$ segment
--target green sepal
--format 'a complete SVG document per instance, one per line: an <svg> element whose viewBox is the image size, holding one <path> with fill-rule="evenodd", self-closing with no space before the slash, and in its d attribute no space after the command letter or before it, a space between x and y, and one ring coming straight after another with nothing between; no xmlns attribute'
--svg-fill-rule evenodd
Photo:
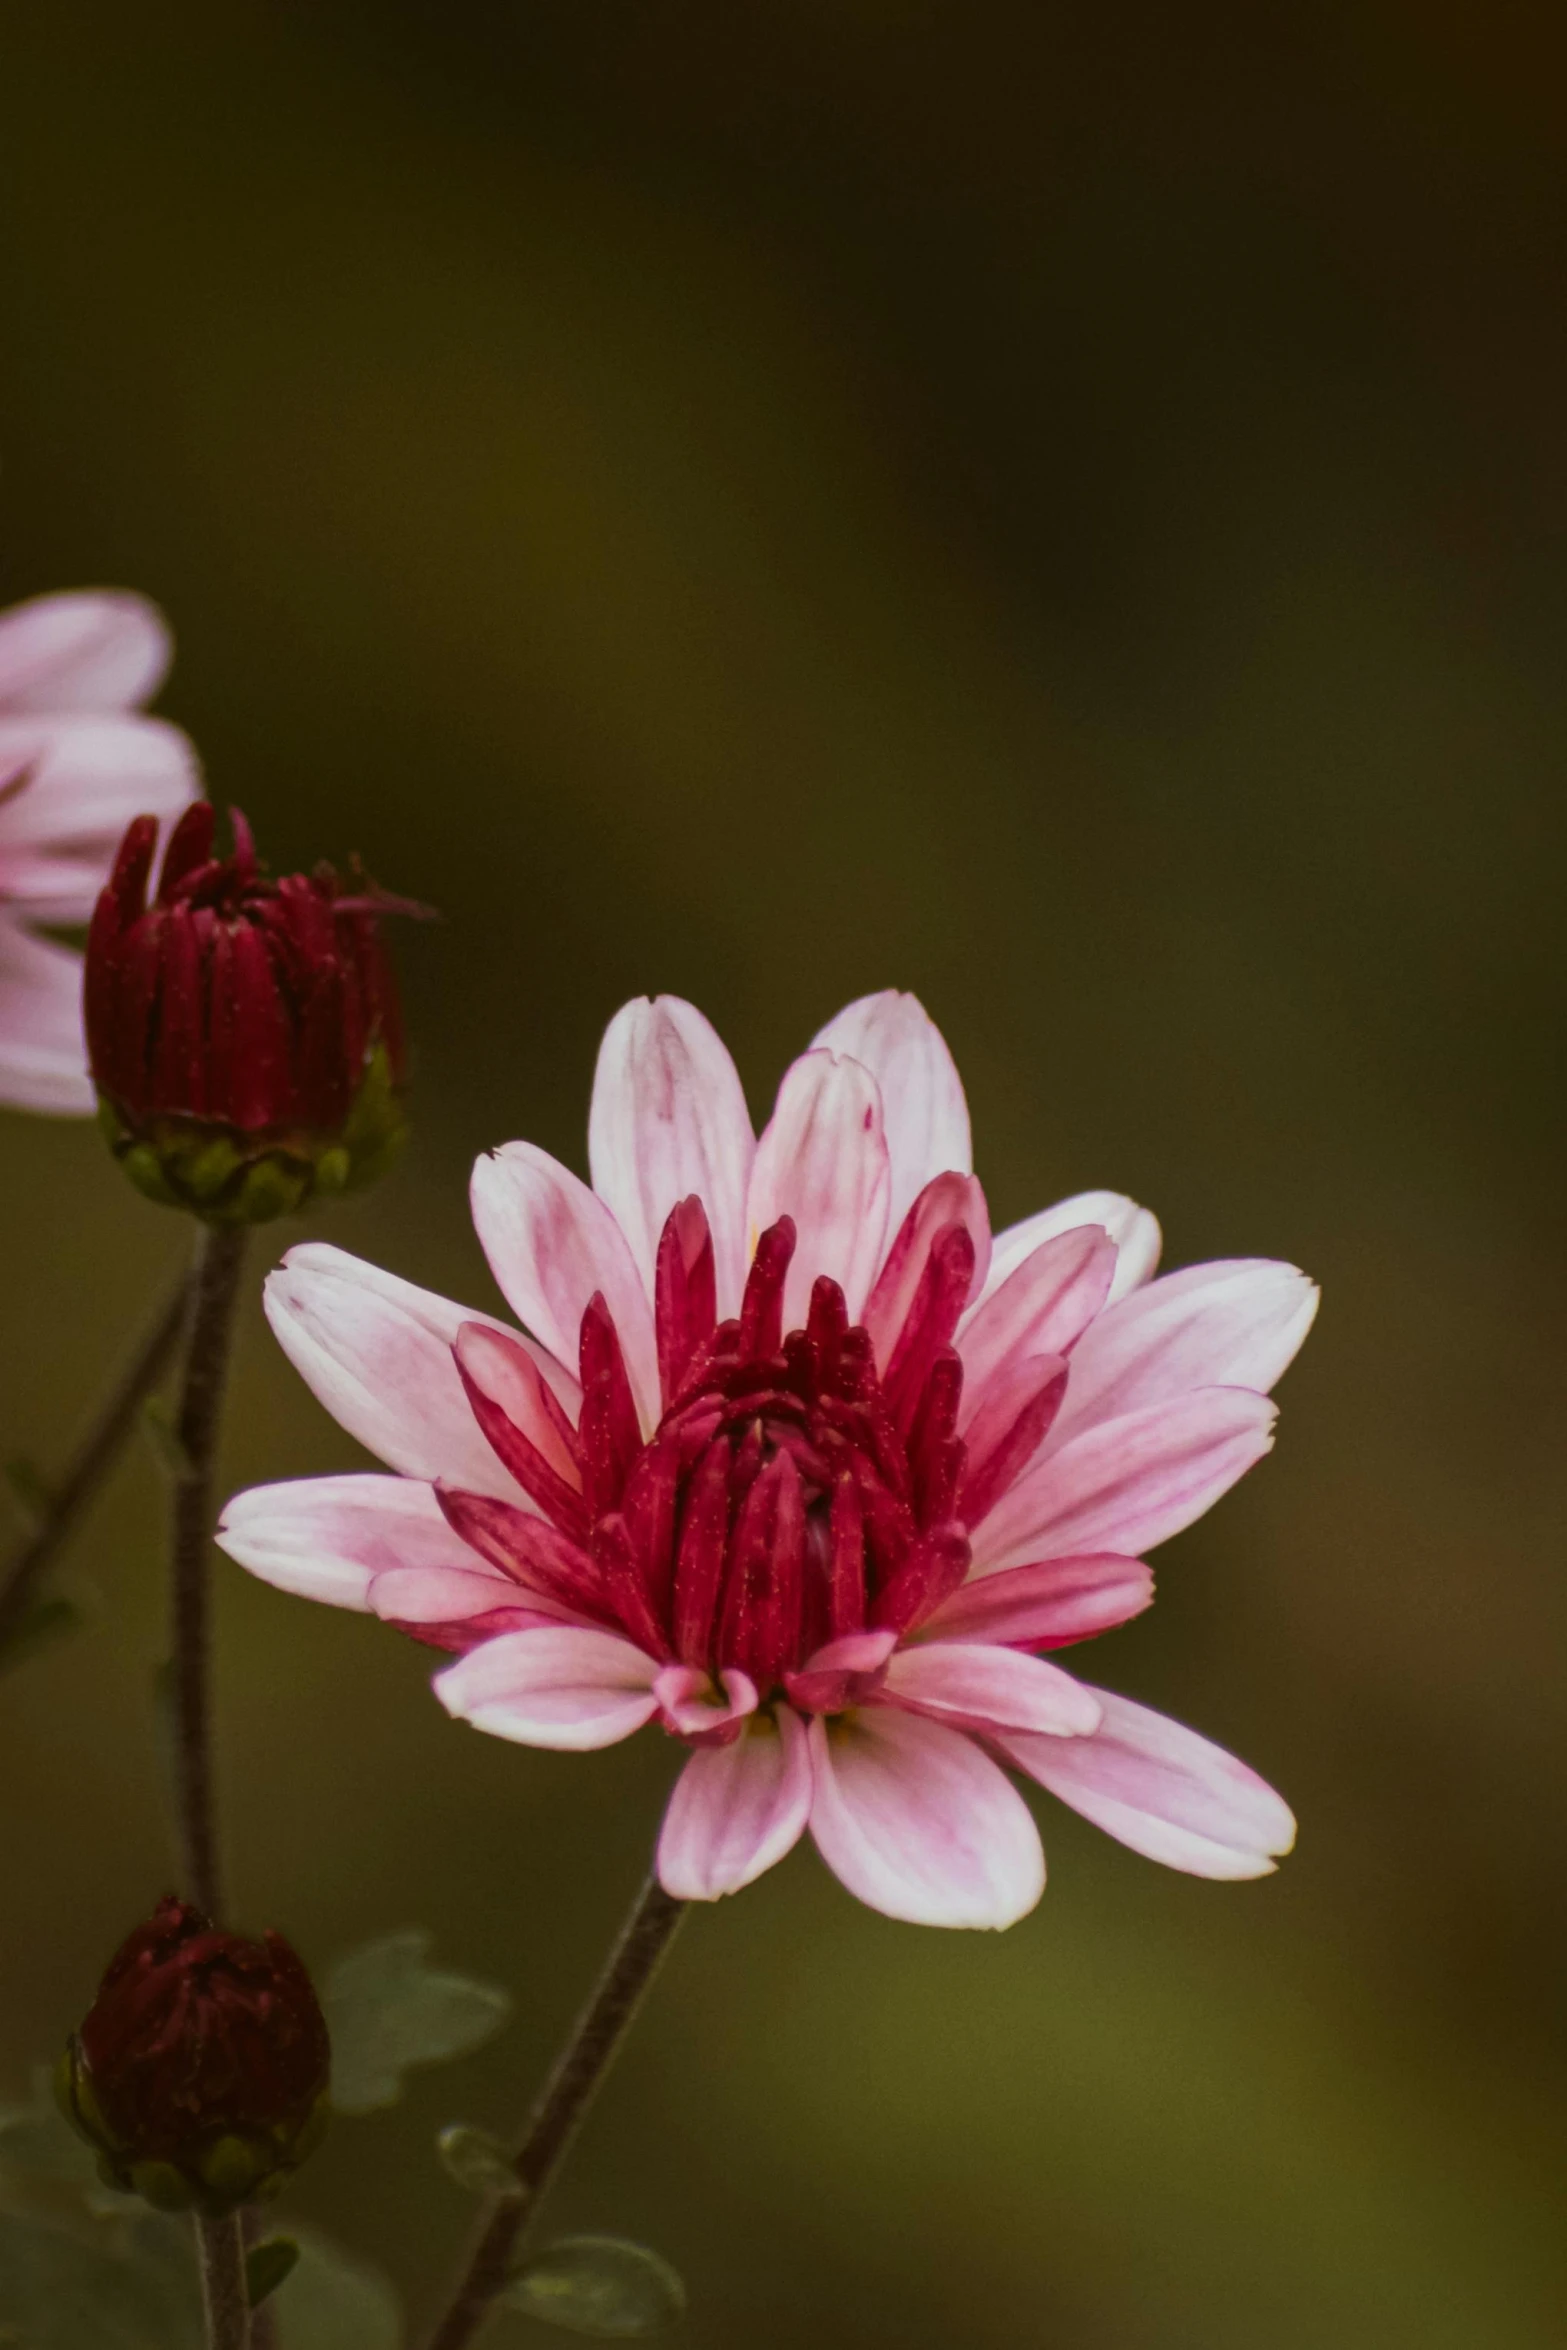
<svg viewBox="0 0 1567 2350"><path fill-rule="evenodd" d="M291 2237L278 2236L255 2243L247 2252L245 2266L247 2304L253 2310L257 2309L293 2271L300 2257L300 2246Z"/></svg>
<svg viewBox="0 0 1567 2350"><path fill-rule="evenodd" d="M407 1139L406 1116L384 1044L378 1043L370 1055L358 1093L340 1132L323 1135L297 1129L251 1134L216 1121L162 1115L139 1125L106 1096L99 1097L98 1123L117 1161L142 1195L220 1226L263 1224L376 1182L395 1163Z"/></svg>

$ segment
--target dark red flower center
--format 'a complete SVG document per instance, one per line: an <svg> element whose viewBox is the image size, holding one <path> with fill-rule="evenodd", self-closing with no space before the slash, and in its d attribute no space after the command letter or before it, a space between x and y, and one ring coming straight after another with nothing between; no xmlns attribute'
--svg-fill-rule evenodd
<svg viewBox="0 0 1567 2350"><path fill-rule="evenodd" d="M437 1489L447 1519L468 1544L551 1606L623 1632L651 1655L712 1671L743 1670L765 1698L828 1641L867 1630L907 1631L964 1581L970 1558L967 1530L1042 1436L1065 1383L1058 1377L973 1460L957 1430L964 1374L952 1341L974 1277L974 1242L958 1220L936 1231L881 1368L867 1327L850 1323L839 1283L817 1278L803 1326L783 1331L783 1297L797 1236L784 1216L759 1238L738 1319L716 1322L713 1247L701 1202L688 1198L670 1214L659 1248L654 1305L664 1414L644 1442L617 1331L601 1296L592 1298L581 1323L582 1414L574 1429L525 1348L477 1324L464 1329L455 1352L484 1435L544 1517L474 1493Z"/></svg>

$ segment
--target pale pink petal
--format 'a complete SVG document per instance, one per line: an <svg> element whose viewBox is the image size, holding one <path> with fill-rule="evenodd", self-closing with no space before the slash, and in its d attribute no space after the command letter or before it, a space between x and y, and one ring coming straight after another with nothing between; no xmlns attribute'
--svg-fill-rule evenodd
<svg viewBox="0 0 1567 2350"><path fill-rule="evenodd" d="M391 1570L473 1569L475 1556L448 1527L429 1484L409 1478L364 1473L280 1482L240 1492L225 1504L215 1538L220 1548L245 1569L282 1590L351 1609L369 1608L371 1581Z"/></svg>
<svg viewBox="0 0 1567 2350"><path fill-rule="evenodd" d="M600 1049L589 1120L589 1157L594 1189L607 1204L624 1234L649 1296L653 1295L658 1244L668 1217L676 1203L695 1193L703 1202L714 1244L719 1318L738 1313L746 1268L746 1198L755 1145L743 1090L730 1055L710 1024L696 1008L676 997L629 1002L611 1021Z"/></svg>
<svg viewBox="0 0 1567 2350"><path fill-rule="evenodd" d="M377 1575L369 1592L369 1606L379 1618L418 1634L445 1633L439 1644L467 1650L477 1639L522 1630L582 1621L535 1591L523 1592L510 1578L483 1566L470 1551L466 1568L435 1566L396 1568Z"/></svg>
<svg viewBox="0 0 1567 2350"><path fill-rule="evenodd" d="M1038 1649L1064 1646L1091 1638L1134 1618L1153 1602L1153 1573L1143 1561L1112 1554L1056 1558L984 1575L963 1585L911 1636L918 1641L985 1642Z"/></svg>
<svg viewBox="0 0 1567 2350"><path fill-rule="evenodd" d="M172 656L172 642L162 615L143 597L124 591L76 591L39 596L0 615L0 711L121 711L148 700L164 679Z"/></svg>
<svg viewBox="0 0 1567 2350"><path fill-rule="evenodd" d="M960 1327L956 1342L965 1369L960 1428L964 1431L1013 1370L1034 1357L1069 1354L1106 1301L1117 1265L1115 1246L1101 1228L1083 1226L1066 1231L1034 1249L1000 1287L991 1287Z"/></svg>
<svg viewBox="0 0 1567 2350"><path fill-rule="evenodd" d="M90 1114L96 1103L88 1072L81 1008L82 957L51 942L34 938L0 915L0 1101L31 1110L68 1115Z"/></svg>
<svg viewBox="0 0 1567 2350"><path fill-rule="evenodd" d="M844 1634L818 1647L799 1670L786 1674L785 1683L790 1698L805 1712L839 1713L854 1697L868 1693L898 1644L900 1634L894 1629L879 1629Z"/></svg>
<svg viewBox="0 0 1567 2350"><path fill-rule="evenodd" d="M794 1220L798 1239L784 1294L784 1329L804 1325L813 1280L826 1274L842 1285L851 1320L857 1319L882 1260L888 1234L889 1162L877 1081L858 1061L815 1049L797 1060L784 1075L773 1117L758 1146L749 1189L748 1226L751 1240L786 1214Z"/></svg>
<svg viewBox="0 0 1567 2350"><path fill-rule="evenodd" d="M988 1210L978 1178L949 1173L932 1178L912 1204L894 1238L861 1316L870 1335L878 1364L885 1373L913 1304L935 1239L952 1223L961 1223L974 1243L975 1265L971 1295L978 1295L987 1273L990 1244Z"/></svg>
<svg viewBox="0 0 1567 2350"><path fill-rule="evenodd" d="M893 1707L876 1704L829 1725L818 1717L809 1727L812 1768L811 1834L827 1864L851 1892L876 1910L910 1922L953 1927L1005 1928L1034 1908L1044 1885L1044 1857L1029 1809L1003 1772L964 1733Z"/></svg>
<svg viewBox="0 0 1567 2350"><path fill-rule="evenodd" d="M549 1352L564 1363L577 1363L583 1313L594 1294L602 1294L615 1325L646 1433L658 1422L661 1404L652 1304L624 1235L605 1202L548 1154L525 1142L512 1142L476 1162L470 1187L474 1223L497 1282L513 1311Z"/></svg>
<svg viewBox="0 0 1567 2350"><path fill-rule="evenodd" d="M1115 1551L1134 1557L1181 1531L1203 1513L1270 1449L1276 1409L1267 1398L1243 1389L1212 1388L1084 1429L1058 1452L1051 1451L1005 1494L974 1535L975 1571L984 1574L1048 1557Z"/></svg>
<svg viewBox="0 0 1567 2350"><path fill-rule="evenodd" d="M1094 1322L1075 1351L1067 1396L1046 1448L1057 1451L1075 1430L1204 1388L1222 1386L1269 1392L1302 1344L1318 1308L1316 1286L1293 1266L1267 1261L1230 1261L1196 1265L1165 1276L1113 1305Z"/></svg>
<svg viewBox="0 0 1567 2350"><path fill-rule="evenodd" d="M818 1647L807 1660L802 1670L808 1673L864 1673L874 1671L887 1662L898 1644L899 1635L895 1630L869 1629L841 1635Z"/></svg>
<svg viewBox="0 0 1567 2350"><path fill-rule="evenodd" d="M702 1668L677 1663L664 1665L653 1686L666 1729L688 1738L707 1737L726 1730L756 1712L759 1691L748 1675L733 1667L719 1675L721 1686L715 1687L713 1676Z"/></svg>
<svg viewBox="0 0 1567 2350"><path fill-rule="evenodd" d="M895 1234L915 1197L933 1177L946 1172L970 1175L973 1165L969 1117L961 1081L946 1042L916 997L890 989L850 1003L813 1039L813 1047L852 1057L872 1072L880 1089L891 1170L888 1230Z"/></svg>
<svg viewBox="0 0 1567 2350"><path fill-rule="evenodd" d="M1074 1679L1058 1667L1013 1648L983 1644L935 1642L900 1650L889 1662L882 1690L884 1700L963 1728L1024 1730L1059 1737L1079 1737L1097 1729L1101 1717L1099 1703Z"/></svg>
<svg viewBox="0 0 1567 2350"><path fill-rule="evenodd" d="M50 919L86 921L126 824L138 813L173 818L199 790L199 767L187 737L161 721L137 718L0 720L0 869L12 894L25 894L30 907L48 903ZM29 862L42 857L49 863L29 876Z"/></svg>
<svg viewBox="0 0 1567 2350"><path fill-rule="evenodd" d="M438 1676L432 1686L450 1713L489 1733L524 1744L569 1751L587 1751L622 1741L653 1718L658 1706L652 1688L660 1665L620 1636L593 1628L560 1627L509 1633L484 1643Z"/></svg>
<svg viewBox="0 0 1567 2350"><path fill-rule="evenodd" d="M265 1284L264 1301L269 1321L286 1354L326 1408L360 1444L409 1478L440 1479L530 1507L483 1437L461 1383L451 1349L462 1326L482 1317L323 1243L308 1243L292 1250Z"/></svg>
<svg viewBox="0 0 1567 2350"><path fill-rule="evenodd" d="M1084 1225L1099 1225L1116 1244L1119 1257L1110 1296L1116 1300L1149 1279L1157 1266L1161 1244L1160 1227L1151 1213L1127 1197L1110 1191L1089 1191L1068 1199L1033 1215L995 1237L987 1293L998 1288L1036 1248L1065 1231Z"/></svg>
<svg viewBox="0 0 1567 2350"><path fill-rule="evenodd" d="M998 1741L1013 1761L1058 1797L1129 1847L1168 1866L1213 1879L1246 1879L1273 1872L1276 1857L1292 1849L1296 1823L1282 1799L1246 1765L1186 1727L1114 1693L1099 1691L1105 1722L1095 1737L1073 1742L1009 1735Z"/></svg>
<svg viewBox="0 0 1567 2350"><path fill-rule="evenodd" d="M687 1762L670 1799L658 1843L657 1868L662 1888L676 1900L714 1900L751 1882L788 1854L803 1832L810 1811L812 1779L806 1729L791 1708L779 1706L774 1713L754 1716L734 1743L697 1749Z"/></svg>

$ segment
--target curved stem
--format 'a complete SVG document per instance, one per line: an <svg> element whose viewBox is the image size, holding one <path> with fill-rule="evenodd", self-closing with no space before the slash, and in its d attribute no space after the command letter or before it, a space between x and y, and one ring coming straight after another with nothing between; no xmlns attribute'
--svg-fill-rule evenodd
<svg viewBox="0 0 1567 2350"><path fill-rule="evenodd" d="M210 1740L210 1598L209 1553L214 1463L238 1282L246 1238L245 1227L201 1227L192 1271L189 1331L179 1395L171 1521L171 1569L175 1803L185 1889L196 1905L216 1922L223 1911Z"/></svg>
<svg viewBox="0 0 1567 2350"><path fill-rule="evenodd" d="M663 1892L655 1876L649 1876L618 1938L598 1983L539 2096L512 2164L518 2190L495 2199L484 2217L456 2293L430 2339L429 2350L465 2350L507 2283L537 2208L597 2088L633 2022L687 1906Z"/></svg>
<svg viewBox="0 0 1567 2350"><path fill-rule="evenodd" d="M250 2350L251 2326L246 2284L244 2239L238 2214L224 2219L199 2219L196 2225L209 2350Z"/></svg>
<svg viewBox="0 0 1567 2350"><path fill-rule="evenodd" d="M70 1535L135 1426L142 1407L171 1360L184 1325L189 1284L183 1273L75 1450L35 1526L19 1546L0 1580L0 1651L26 1617L42 1577Z"/></svg>

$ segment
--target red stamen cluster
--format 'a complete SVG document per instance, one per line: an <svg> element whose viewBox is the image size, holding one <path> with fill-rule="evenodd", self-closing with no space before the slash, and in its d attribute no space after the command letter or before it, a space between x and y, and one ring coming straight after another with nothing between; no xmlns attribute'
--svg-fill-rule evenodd
<svg viewBox="0 0 1567 2350"><path fill-rule="evenodd" d="M274 1932L258 1942L214 1929L202 1914L170 1895L118 1950L62 2066L61 2095L71 2119L99 2150L115 2183L166 2204L224 2208L260 2192L303 2159L323 2127L330 2056L326 2026L307 1972L289 1945Z"/></svg>
<svg viewBox="0 0 1567 2350"><path fill-rule="evenodd" d="M248 1135L269 1132L335 1133L345 1124L377 1042L386 1046L394 1084L403 1074L404 1047L396 989L376 919L389 905L360 887L349 894L330 866L273 881L262 873L244 816L232 811L234 849L227 859L213 855L215 810L200 801L187 809L169 840L155 894L147 900L158 827L152 818L138 818L129 828L95 912L89 936L85 1007L90 1063L98 1089L128 1118L140 1122L162 1115L218 1122Z"/></svg>
<svg viewBox="0 0 1567 2350"><path fill-rule="evenodd" d="M439 1501L453 1529L492 1564L568 1610L624 1632L651 1655L715 1671L739 1667L766 1697L828 1640L870 1628L904 1632L933 1611L967 1575L967 1530L1039 1441L1061 1397L1065 1375L1052 1375L1008 1425L968 1445L956 1435L963 1367L951 1343L974 1277L974 1242L959 1221L937 1233L882 1374L865 1327L849 1323L842 1288L825 1276L814 1283L805 1326L783 1334L781 1305L796 1232L787 1216L760 1236L738 1319L716 1323L713 1246L701 1202L691 1197L670 1214L658 1252L655 1301L664 1416L644 1443L617 1334L601 1296L591 1300L581 1325L582 1412L575 1430L523 1348L477 1324L461 1333L456 1356L472 1406L492 1449L547 1516L541 1519L485 1495L442 1489Z"/></svg>

